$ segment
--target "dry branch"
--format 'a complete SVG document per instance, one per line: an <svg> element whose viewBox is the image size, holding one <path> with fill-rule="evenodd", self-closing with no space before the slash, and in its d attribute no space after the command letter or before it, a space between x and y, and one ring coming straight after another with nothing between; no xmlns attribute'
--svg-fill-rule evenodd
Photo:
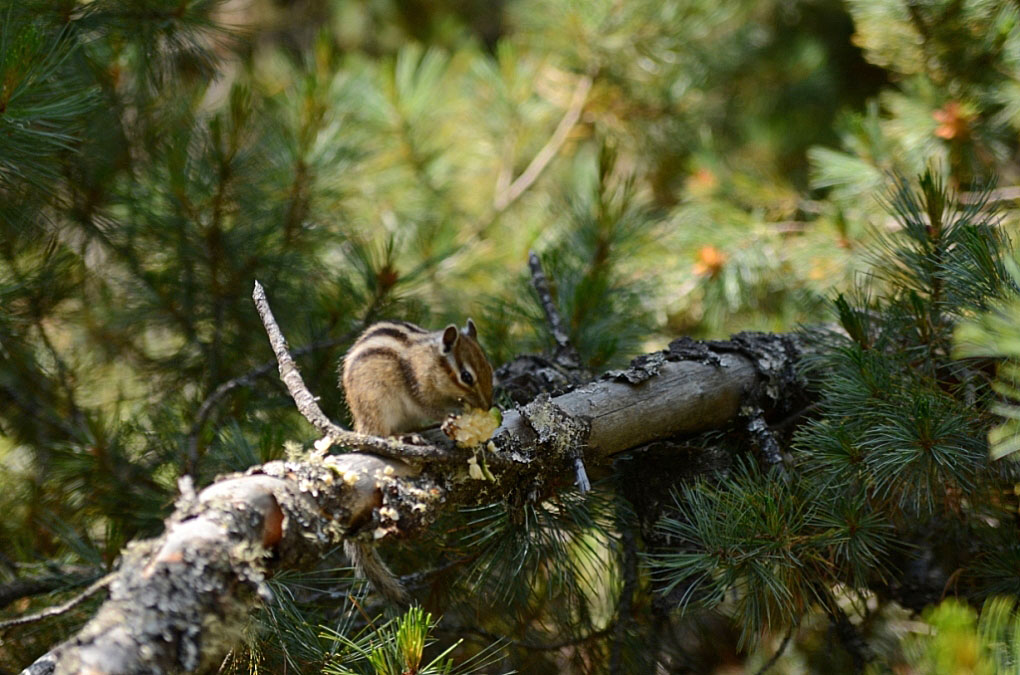
<svg viewBox="0 0 1020 675"><path fill-rule="evenodd" d="M68 590L88 584L99 578L102 574L93 569L81 568L44 575L39 577L15 579L0 586L0 609L3 609L16 600L48 593L60 590Z"/></svg>
<svg viewBox="0 0 1020 675"><path fill-rule="evenodd" d="M547 143L543 146L518 178L514 180L506 189L498 192L494 198L493 207L496 212L504 211L526 191L538 178L566 142L570 132L579 120L593 83L593 78L589 75L583 75L579 79L567 109Z"/></svg>
<svg viewBox="0 0 1020 675"><path fill-rule="evenodd" d="M337 425L328 418L317 404L317 399L309 392L288 349L286 341L270 309L263 287L257 280L254 286L253 299L276 357L281 378L295 402L298 410L311 424L334 443L395 459L412 461L428 459L433 460L454 460L459 456L443 448L408 444L395 440L384 439L347 430Z"/></svg>
<svg viewBox="0 0 1020 675"><path fill-rule="evenodd" d="M571 343L558 310L540 260L537 254L532 251L529 255L529 266L531 273L533 285L543 308L550 331L557 345L557 349L554 358L555 362L562 367L570 369L580 369L581 361L578 353Z"/></svg>
<svg viewBox="0 0 1020 675"><path fill-rule="evenodd" d="M124 551L117 577L110 585L110 596L85 628L23 671L23 675L58 673L149 673L190 672L220 661L233 644L250 611L260 602L272 601L264 579L283 569L308 569L345 538L353 536L420 536L444 507L491 502L536 486L562 484L572 471L572 459L581 447L589 465L602 463L613 454L656 439L719 427L734 419L748 391L760 400L764 391L776 401L798 385L789 375L799 354L795 343L784 336L741 336L724 343L675 342L669 349L639 358L627 370L610 373L583 387L554 398L544 396L504 416L504 423L485 452L494 480L471 480L466 461L426 461L413 468L400 460L359 453L310 457L305 461L275 461L221 478L196 495L184 480L181 497L160 538L132 544ZM282 376L304 412L311 410L320 431L367 448L399 449L404 445L345 432L327 419L303 385L274 320L265 320ZM267 301L257 288L255 298L264 319L271 318Z"/></svg>
<svg viewBox="0 0 1020 675"><path fill-rule="evenodd" d="M185 465L182 472L193 475L197 470L199 459L199 436L203 427L215 408L224 397L236 388L252 386L258 380L266 375L278 364L275 359L257 367L243 375L235 377L220 384L200 405L187 437L188 448ZM337 346L349 342L356 336L355 332L339 337L315 342L292 351L290 356L297 356Z"/></svg>

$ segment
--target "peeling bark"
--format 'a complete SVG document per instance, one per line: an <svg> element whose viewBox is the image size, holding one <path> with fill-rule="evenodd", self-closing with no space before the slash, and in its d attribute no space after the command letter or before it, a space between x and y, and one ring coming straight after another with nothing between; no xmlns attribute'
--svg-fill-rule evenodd
<svg viewBox="0 0 1020 675"><path fill-rule="evenodd" d="M483 450L443 448L440 452L415 452L412 464L390 457L353 453L325 456L313 453L306 461L276 461L223 477L197 494L183 480L182 493L161 537L127 546L107 601L83 630L22 671L28 675L77 673L88 674L191 672L218 661L234 643L245 618L257 603L272 600L264 579L279 570L308 568L346 538L420 537L443 508L511 498L536 498L549 485L569 482L579 452L589 466L608 466L613 455L656 440L723 427L736 418L746 400L760 406L802 396L802 385L793 373L800 349L789 336L743 335L726 342L675 341L670 349L640 357L626 370L609 373L595 381L555 397L544 395L504 415L504 424ZM484 460L494 480L474 480L468 474L468 460L476 455ZM372 443L399 452L404 444L375 439Z"/></svg>

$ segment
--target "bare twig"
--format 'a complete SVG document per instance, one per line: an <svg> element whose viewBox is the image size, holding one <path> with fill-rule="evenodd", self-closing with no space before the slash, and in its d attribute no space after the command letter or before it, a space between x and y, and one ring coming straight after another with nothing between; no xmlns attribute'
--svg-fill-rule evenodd
<svg viewBox="0 0 1020 675"><path fill-rule="evenodd" d="M576 369L580 367L580 358L578 353L570 342L569 336L563 326L563 322L551 293L548 281L538 255L532 251L529 255L529 267L531 272L532 282L544 311L551 333L557 345L554 361L560 366L570 369Z"/></svg>
<svg viewBox="0 0 1020 675"><path fill-rule="evenodd" d="M784 652L792 636L796 624L791 624L779 647L773 656L757 671L755 675L763 675L775 665Z"/></svg>
<svg viewBox="0 0 1020 675"><path fill-rule="evenodd" d="M758 406L748 405L742 408L741 412L746 420L746 427L752 443L769 467L779 467L781 473L785 473L781 448L774 432L769 426L765 419L763 410Z"/></svg>
<svg viewBox="0 0 1020 675"><path fill-rule="evenodd" d="M218 670L217 669L217 673L221 673L226 672L226 668L233 660L233 650L228 651L221 664Z"/></svg>
<svg viewBox="0 0 1020 675"><path fill-rule="evenodd" d="M0 610L17 599L39 595L58 590L79 587L97 578L98 574L91 571L77 571L65 574L56 573L40 577L15 579L0 586Z"/></svg>
<svg viewBox="0 0 1020 675"><path fill-rule="evenodd" d="M980 191L970 192L963 192L959 194L959 201L964 204L984 202L993 203L1012 201L1020 200L1020 186L1008 186L985 192Z"/></svg>
<svg viewBox="0 0 1020 675"><path fill-rule="evenodd" d="M494 196L493 207L497 212L504 211L530 187L560 150L580 116L594 79L589 75L584 75L579 79L568 108L549 140L540 150L519 177L512 182L506 190L500 191Z"/></svg>
<svg viewBox="0 0 1020 675"><path fill-rule="evenodd" d="M63 614L70 610L98 591L107 586L116 576L118 572L113 572L102 577L93 583L81 593L70 600L60 605L48 608L35 614L18 617L0 622L0 630L11 627L35 622Z"/></svg>
<svg viewBox="0 0 1020 675"><path fill-rule="evenodd" d="M582 457L579 452L574 458L575 483L580 493L585 494L591 490L591 484Z"/></svg>
<svg viewBox="0 0 1020 675"><path fill-rule="evenodd" d="M556 364L566 369L574 371L581 370L581 358L570 341L552 294L539 257L532 250L529 254L529 266L532 278L532 282L544 311L552 335L557 345L553 359ZM580 448L574 458L575 483L582 494L590 491L591 487Z"/></svg>
<svg viewBox="0 0 1020 675"><path fill-rule="evenodd" d="M278 363L274 360L266 362L245 374L231 379L219 385L203 402L196 413L195 420L188 433L188 447L186 463L183 473L192 474L196 471L199 459L198 440L201 430L218 403L229 393L237 388L251 386L256 380L269 374ZM357 332L352 331L340 337L316 342L294 350L290 354L295 357L303 355L317 350L326 349L349 342Z"/></svg>
<svg viewBox="0 0 1020 675"><path fill-rule="evenodd" d="M354 432L344 429L333 422L323 413L315 398L307 388L287 347L286 341L271 311L263 288L257 280L254 286L253 297L278 363L280 376L292 397L299 411L316 429L336 443L393 459L445 461L462 459L462 454L433 445L415 445Z"/></svg>

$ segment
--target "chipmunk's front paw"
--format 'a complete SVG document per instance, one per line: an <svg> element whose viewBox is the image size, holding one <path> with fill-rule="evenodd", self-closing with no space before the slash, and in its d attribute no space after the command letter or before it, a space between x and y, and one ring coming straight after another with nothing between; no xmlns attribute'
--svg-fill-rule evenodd
<svg viewBox="0 0 1020 675"><path fill-rule="evenodd" d="M410 434L405 434L399 437L402 443L414 445L430 445L426 439L420 435L415 433Z"/></svg>

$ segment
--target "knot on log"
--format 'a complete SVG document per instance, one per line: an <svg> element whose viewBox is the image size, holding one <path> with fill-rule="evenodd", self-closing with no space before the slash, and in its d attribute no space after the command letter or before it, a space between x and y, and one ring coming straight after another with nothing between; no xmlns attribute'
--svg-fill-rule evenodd
<svg viewBox="0 0 1020 675"><path fill-rule="evenodd" d="M542 394L533 401L519 409L522 416L535 433L537 441L545 453L571 459L575 450L587 446L591 430L591 419L580 415L570 415L564 409L552 402L551 397L547 394Z"/></svg>
<svg viewBox="0 0 1020 675"><path fill-rule="evenodd" d="M388 536L404 537L420 533L431 524L439 512L438 504L444 501L445 491L428 476L420 476L410 479L399 479L394 475L378 477L377 482L380 499L380 505L372 511L372 521L363 528L371 533L371 538L375 540Z"/></svg>
<svg viewBox="0 0 1020 675"><path fill-rule="evenodd" d="M545 456L554 458L554 462L570 466L575 472L576 482L582 494L591 488L584 466L584 452L588 445L591 432L591 419L581 415L571 415L552 402L548 394L543 394L527 405L520 408L521 416L533 430Z"/></svg>

